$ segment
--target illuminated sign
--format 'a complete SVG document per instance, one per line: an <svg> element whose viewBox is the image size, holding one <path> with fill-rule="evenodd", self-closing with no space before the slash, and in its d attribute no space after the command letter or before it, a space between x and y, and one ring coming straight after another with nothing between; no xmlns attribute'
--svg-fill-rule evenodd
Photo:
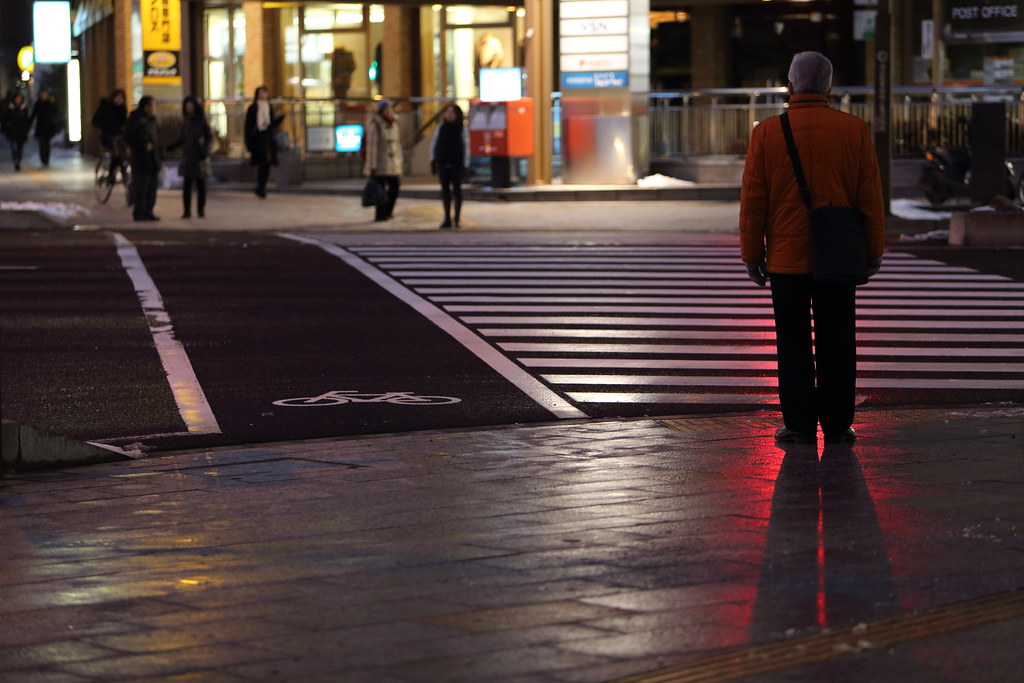
<svg viewBox="0 0 1024 683"><path fill-rule="evenodd" d="M1020 0L952 0L948 5L948 21L953 32L977 30L1019 30L1024 24L1024 3Z"/></svg>
<svg viewBox="0 0 1024 683"><path fill-rule="evenodd" d="M34 70L34 54L32 46L24 46L19 51L17 57L17 62L18 68L22 71L26 71L30 72Z"/></svg>
<svg viewBox="0 0 1024 683"><path fill-rule="evenodd" d="M179 0L140 0L140 13L142 33L143 61L143 82L147 84L179 84L181 80L180 56L181 52L181 21Z"/></svg>
<svg viewBox="0 0 1024 683"><path fill-rule="evenodd" d="M585 88L623 88L628 86L629 56L629 0L561 0L559 7L560 24L559 63L562 74L562 89Z"/></svg>
<svg viewBox="0 0 1024 683"><path fill-rule="evenodd" d="M33 6L33 36L34 60L35 64L50 63L68 63L71 58L71 26L70 1L36 1Z"/></svg>
<svg viewBox="0 0 1024 683"><path fill-rule="evenodd" d="M480 69L480 101L487 102L516 101L522 99L522 72L520 68L486 68Z"/></svg>

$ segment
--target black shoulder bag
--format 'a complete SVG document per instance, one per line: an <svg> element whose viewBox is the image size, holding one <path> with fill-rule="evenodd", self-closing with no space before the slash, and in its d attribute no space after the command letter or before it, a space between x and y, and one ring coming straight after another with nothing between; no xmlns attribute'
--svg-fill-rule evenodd
<svg viewBox="0 0 1024 683"><path fill-rule="evenodd" d="M853 207L824 206L813 209L810 194L796 147L787 113L783 113L780 118L789 154L801 196L810 213L810 222L813 250L813 279L818 282L843 285L862 285L868 282L868 263L866 243L866 230L863 214Z"/></svg>

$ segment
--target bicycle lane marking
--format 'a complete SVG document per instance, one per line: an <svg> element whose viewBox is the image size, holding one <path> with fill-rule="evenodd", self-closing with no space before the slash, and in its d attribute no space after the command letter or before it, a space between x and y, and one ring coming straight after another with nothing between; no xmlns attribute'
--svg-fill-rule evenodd
<svg viewBox="0 0 1024 683"><path fill-rule="evenodd" d="M522 391L534 401L560 419L584 418L588 416L517 365L468 328L431 303L358 256L342 248L310 237L286 233L276 233L279 237L317 247L349 265L423 316L461 344L504 378Z"/></svg>
<svg viewBox="0 0 1024 683"><path fill-rule="evenodd" d="M221 429L214 415L183 346L175 336L171 319L166 309L161 295L134 245L120 233L111 232L121 262L136 291L180 414L190 434L221 434Z"/></svg>

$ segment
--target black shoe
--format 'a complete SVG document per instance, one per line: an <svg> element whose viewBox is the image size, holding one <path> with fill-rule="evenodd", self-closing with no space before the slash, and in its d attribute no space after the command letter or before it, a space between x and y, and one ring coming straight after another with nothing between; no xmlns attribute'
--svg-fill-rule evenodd
<svg viewBox="0 0 1024 683"><path fill-rule="evenodd" d="M189 219L191 218L191 214L189 211L185 211L180 218L185 219ZM200 214L201 216L201 211Z"/></svg>
<svg viewBox="0 0 1024 683"><path fill-rule="evenodd" d="M452 228L452 223L450 219L446 219L439 227L442 229Z"/></svg>
<svg viewBox="0 0 1024 683"><path fill-rule="evenodd" d="M197 212L197 214L199 218L203 218L205 215L204 208L199 208Z"/></svg>
<svg viewBox="0 0 1024 683"><path fill-rule="evenodd" d="M158 221L161 219L153 214L148 214L145 218L146 220L151 221Z"/></svg>
<svg viewBox="0 0 1024 683"><path fill-rule="evenodd" d="M852 443L857 439L855 431L851 428L850 428L842 432L825 434L824 439L825 444Z"/></svg>
<svg viewBox="0 0 1024 683"><path fill-rule="evenodd" d="M817 439L816 433L797 432L784 427L775 431L775 440L781 442L787 443L808 444L815 444Z"/></svg>
<svg viewBox="0 0 1024 683"><path fill-rule="evenodd" d="M267 193L265 189L257 188L254 191L257 196L261 198L265 198L267 197Z"/></svg>

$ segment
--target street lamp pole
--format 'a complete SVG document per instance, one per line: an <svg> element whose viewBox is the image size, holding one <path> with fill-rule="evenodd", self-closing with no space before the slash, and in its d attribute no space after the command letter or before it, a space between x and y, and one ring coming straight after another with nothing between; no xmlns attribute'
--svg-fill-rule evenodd
<svg viewBox="0 0 1024 683"><path fill-rule="evenodd" d="M891 161L892 157L891 142L891 29L890 0L878 0L878 6L876 24L874 102L874 138L881 176L885 214L891 215Z"/></svg>

